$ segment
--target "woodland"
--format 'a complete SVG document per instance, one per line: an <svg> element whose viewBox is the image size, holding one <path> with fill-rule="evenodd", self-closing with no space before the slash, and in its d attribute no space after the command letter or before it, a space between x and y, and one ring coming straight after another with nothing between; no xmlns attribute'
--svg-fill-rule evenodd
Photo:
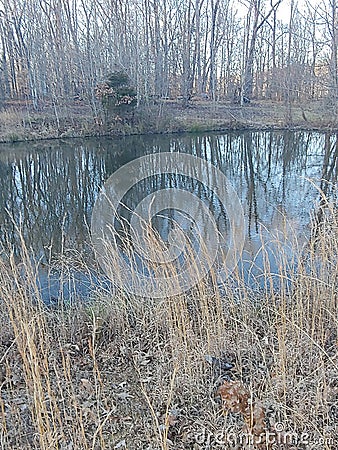
<svg viewBox="0 0 338 450"><path fill-rule="evenodd" d="M0 0L0 106L4 109L20 104L35 112L49 104L57 117L58 107L78 102L89 108L93 117L98 117L102 111L102 87L106 87L109 76L119 73L124 74L135 91L138 106L156 101L180 101L184 107L194 100L217 102L230 101L244 106L253 100L267 100L287 105L321 99L325 99L335 113L338 94L338 7L337 0L303 1L289 0L95 0Z"/></svg>

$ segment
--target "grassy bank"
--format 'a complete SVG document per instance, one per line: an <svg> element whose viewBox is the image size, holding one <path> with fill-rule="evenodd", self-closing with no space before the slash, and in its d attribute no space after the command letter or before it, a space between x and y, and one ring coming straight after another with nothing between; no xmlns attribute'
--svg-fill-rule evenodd
<svg viewBox="0 0 338 450"><path fill-rule="evenodd" d="M274 128L279 129L291 128L295 129L338 130L338 122L336 105L332 105L324 100L293 104L290 109L282 102L260 101L254 101L248 105L242 106L227 102L216 102L196 100L189 103L188 107L183 107L181 101L160 101L150 106L142 106L136 109L133 120L126 123L118 119L105 122L100 111L94 114L84 102L77 102L54 105L48 104L42 105L39 111L34 111L30 103L14 102L6 104L0 112L0 142L13 142L23 140L33 140L49 138L130 134L209 131L249 128L260 129Z"/></svg>
<svg viewBox="0 0 338 450"><path fill-rule="evenodd" d="M312 223L312 239L300 249L296 239L279 242L279 289L272 289L269 263L264 245L260 250L266 265L258 289L248 288L241 273L235 271L233 281L220 286L202 281L188 294L157 300L127 296L122 292L97 288L90 303L48 309L40 300L40 294L34 282L36 267L31 265L30 258L23 242L21 265L11 257L0 263L0 449L17 449L233 449L336 449L338 445L338 313L337 290L338 218L334 204L325 202L320 220ZM295 256L301 256L294 268L287 257L291 248Z"/></svg>

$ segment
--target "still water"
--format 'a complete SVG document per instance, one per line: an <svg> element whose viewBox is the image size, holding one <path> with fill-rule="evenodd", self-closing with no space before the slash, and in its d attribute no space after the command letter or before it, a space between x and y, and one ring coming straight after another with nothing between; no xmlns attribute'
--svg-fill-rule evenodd
<svg viewBox="0 0 338 450"><path fill-rule="evenodd" d="M320 190L329 198L336 202L336 186L338 171L338 138L336 134L286 131L262 132L247 131L221 134L134 136L111 139L89 139L59 140L30 143L4 144L0 146L0 241L3 248L11 247L19 256L21 246L19 233L23 236L31 254L40 261L48 264L52 258L70 251L90 254L90 225L93 208L101 187L114 172L125 164L142 156L165 152L189 154L206 160L224 173L240 199L245 217L245 239L243 257L247 272L256 277L263 268L262 243L269 248L271 271L279 270L274 254L279 251L273 243L277 240L285 243L285 252L293 239L300 247L309 239L310 227L321 199ZM128 210L135 208L145 196L160 189L178 188L187 190L200 198L210 209L219 227L227 229L227 214L219 200L201 183L184 177L158 174L133 186L124 200ZM157 219L156 226L164 240L168 223L163 217L165 210Z"/></svg>

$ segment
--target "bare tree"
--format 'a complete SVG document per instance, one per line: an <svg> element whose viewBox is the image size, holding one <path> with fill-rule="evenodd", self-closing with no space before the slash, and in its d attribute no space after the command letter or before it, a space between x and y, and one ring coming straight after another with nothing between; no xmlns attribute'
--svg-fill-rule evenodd
<svg viewBox="0 0 338 450"><path fill-rule="evenodd" d="M232 99L236 91L240 91L240 99L255 97L281 100L291 93L297 100L327 94L332 99L338 98L337 50L338 46L337 15L337 0L323 0L316 6L308 5L303 12L298 12L295 1L293 22L287 25L278 20L278 8L283 0L241 0L247 11L245 18L236 12L237 3L230 0L53 0L0 0L0 97L24 100L37 109L44 100L54 105L56 116L60 105L76 100L85 100L96 117L98 105L94 94L96 85L104 80L114 69L126 72L137 89L139 101L149 101L154 97L182 97L186 105L194 93L207 94L216 101L221 95ZM327 83L321 88L320 78Z"/></svg>
<svg viewBox="0 0 338 450"><path fill-rule="evenodd" d="M278 7L281 4L282 0L277 0L274 4L272 1L268 12L264 14L262 0L251 0L247 3L248 11L245 34L244 67L242 83L242 98L251 98L253 90L253 79L254 61L258 32L271 15Z"/></svg>

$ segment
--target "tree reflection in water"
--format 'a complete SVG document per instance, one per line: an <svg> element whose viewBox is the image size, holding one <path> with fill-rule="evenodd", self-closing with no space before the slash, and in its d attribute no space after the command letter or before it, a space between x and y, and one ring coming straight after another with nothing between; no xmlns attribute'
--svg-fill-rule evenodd
<svg viewBox="0 0 338 450"><path fill-rule="evenodd" d="M68 249L75 249L91 257L89 228L91 213L100 188L112 173L127 162L143 155L159 152L185 152L204 158L224 172L241 199L246 219L246 240L244 256L250 263L254 260L259 272L262 262L260 257L261 237L268 239L268 235L279 233L286 239L289 232L307 236L310 219L309 213L320 199L319 193L306 178L315 180L326 196L333 196L338 172L338 136L324 133L280 131L276 132L232 132L225 134L186 135L174 136L136 136L112 139L59 140L34 143L3 144L0 148L0 239L4 248L10 246L19 257L20 251L19 227L31 253L46 263L50 262L51 255L58 255ZM162 174L143 181L134 186L125 199L127 207L133 209L144 196L159 189L180 187L193 193L208 204L220 228L226 231L228 226L226 213L220 202L210 190L192 178L170 174ZM168 235L169 221L159 217L154 223L162 236ZM176 214L172 211L167 211L170 218Z"/></svg>

